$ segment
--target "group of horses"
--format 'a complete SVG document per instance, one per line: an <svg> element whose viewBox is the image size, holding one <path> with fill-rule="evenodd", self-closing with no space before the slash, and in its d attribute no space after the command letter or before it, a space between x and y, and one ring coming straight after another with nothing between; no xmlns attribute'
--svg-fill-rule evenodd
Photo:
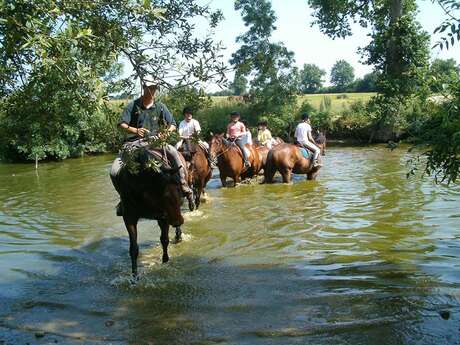
<svg viewBox="0 0 460 345"><path fill-rule="evenodd" d="M188 149L181 149L183 164L186 168L186 178L194 193L195 207L199 207L204 189L212 176L212 162L216 164L219 170L220 179L223 187L227 186L227 178L232 178L234 187L240 181L258 176L263 170L264 178L264 183L273 183L276 172L281 174L283 182L287 183L291 181L292 174L305 174L309 180L313 180L317 177L320 167L313 167L310 153L295 145L284 142L280 139L276 139L271 149L265 146L257 145L245 145L250 167L245 169L242 152L236 144L226 141L223 134L214 134L209 143L209 151L200 144L187 143L184 147ZM130 253L133 276L137 276L137 261L139 250L137 242L137 226L139 219L148 219L157 220L161 231L160 241L163 249L162 262L168 262L169 226L175 227L175 242L181 241L182 235L181 226L184 222L181 210L183 199L177 169L164 168L159 171L148 169L133 172L128 169L122 169L119 176L120 180L120 197L123 205L122 216L129 235L130 243ZM326 142L324 135L320 134L315 139L323 155L325 154ZM158 150L146 148L147 156L151 150L152 156L158 156Z"/></svg>

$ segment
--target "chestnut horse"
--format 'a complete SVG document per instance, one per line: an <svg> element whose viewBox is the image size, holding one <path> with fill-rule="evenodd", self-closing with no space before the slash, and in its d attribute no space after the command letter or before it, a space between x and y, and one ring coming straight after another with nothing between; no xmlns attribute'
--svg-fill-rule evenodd
<svg viewBox="0 0 460 345"><path fill-rule="evenodd" d="M189 170L189 184L194 188L195 204L196 208L200 206L201 199L200 199L206 185L212 176L212 169L210 164L208 160L207 154L204 148L199 144L192 143L191 140L184 140L184 143L179 151L181 152L186 160L189 164L188 168Z"/></svg>
<svg viewBox="0 0 460 345"><path fill-rule="evenodd" d="M291 144L284 143L277 146L268 153L266 165L264 171L264 183L273 183L274 174L278 171L281 175L284 183L288 183L291 181L292 173L299 174L306 174L308 180L315 180L318 174L320 167L313 168L312 160L303 156L298 146ZM318 159L321 161L321 155ZM309 152L310 156L313 153Z"/></svg>
<svg viewBox="0 0 460 345"><path fill-rule="evenodd" d="M177 174L178 169L163 168L160 172L145 168L149 160L153 157L158 157L158 154L154 154L153 150L143 148L141 153L135 159L141 168L137 173L130 172L128 168L122 167L116 178L111 175L113 185L117 190L120 195L122 206L122 216L129 235L130 243L129 249L131 260L133 277L137 275L137 261L139 250L137 242L137 224L140 218L156 220L161 230L161 234L160 239L163 251L162 262L165 263L169 261L168 251L169 239L169 227L172 226L176 228L176 239L178 242L181 238L181 231L180 226L185 222L181 213L181 207L183 200L180 184L180 180Z"/></svg>
<svg viewBox="0 0 460 345"><path fill-rule="evenodd" d="M259 156L259 160L261 161L261 169L265 168L266 161L268 153L271 149L265 145L258 145L258 144L254 146ZM284 143L284 142L281 138L277 137L273 139L272 147L271 145L272 148L280 144Z"/></svg>
<svg viewBox="0 0 460 345"><path fill-rule="evenodd" d="M249 149L250 155L248 158L251 166L247 169L244 168L244 163L241 151L236 144L230 142L224 139L224 134L216 134L211 138L210 147L210 152L212 160L217 162L219 170L222 186L226 187L226 180L229 176L234 182L234 186L243 179L250 178L257 175L261 168L261 162L258 154L254 148L250 145L246 144L245 147Z"/></svg>

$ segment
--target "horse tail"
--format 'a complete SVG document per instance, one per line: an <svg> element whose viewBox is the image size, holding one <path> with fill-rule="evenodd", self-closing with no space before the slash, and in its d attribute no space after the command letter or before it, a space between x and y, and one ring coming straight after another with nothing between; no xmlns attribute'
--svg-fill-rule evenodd
<svg viewBox="0 0 460 345"><path fill-rule="evenodd" d="M273 150L270 150L267 155L266 161L264 169L264 179L263 183L272 183L275 172L275 169L273 159Z"/></svg>

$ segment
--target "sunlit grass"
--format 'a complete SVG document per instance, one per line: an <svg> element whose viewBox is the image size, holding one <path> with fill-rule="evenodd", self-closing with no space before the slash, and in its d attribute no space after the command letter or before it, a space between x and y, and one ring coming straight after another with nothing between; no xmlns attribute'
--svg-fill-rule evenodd
<svg viewBox="0 0 460 345"><path fill-rule="evenodd" d="M298 96L298 105L302 104L307 99L315 109L319 110L321 102L325 97L329 97L331 100L331 112L338 112L347 108L352 102L360 101L366 102L377 93L331 93L329 94L309 94ZM230 97L226 96L213 96L212 99L214 104L219 106L226 105L230 105L235 103L235 101L230 99Z"/></svg>

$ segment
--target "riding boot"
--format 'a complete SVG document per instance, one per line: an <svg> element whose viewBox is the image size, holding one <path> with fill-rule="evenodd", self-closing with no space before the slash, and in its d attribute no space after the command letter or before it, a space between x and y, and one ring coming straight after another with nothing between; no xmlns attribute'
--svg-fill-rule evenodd
<svg viewBox="0 0 460 345"><path fill-rule="evenodd" d="M245 148L241 140L242 139L237 139L236 138L235 143L240 149L243 157L244 164L244 168L248 168L250 167L250 163L248 160L248 159Z"/></svg>

